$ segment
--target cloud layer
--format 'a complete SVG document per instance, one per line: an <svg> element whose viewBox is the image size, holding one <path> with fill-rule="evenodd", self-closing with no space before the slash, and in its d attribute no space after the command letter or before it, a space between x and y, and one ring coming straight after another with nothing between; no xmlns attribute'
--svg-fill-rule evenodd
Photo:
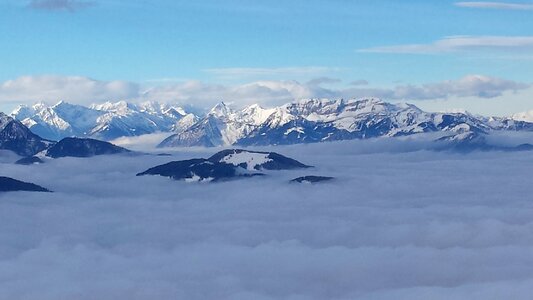
<svg viewBox="0 0 533 300"><path fill-rule="evenodd" d="M79 76L47 76L26 76L7 81L0 83L0 101L5 102L24 102L47 101L55 102L61 100L71 101L79 103L90 103L96 101L106 101L112 99L125 99L134 98L139 95L139 86L134 83L123 81L101 81Z"/></svg>
<svg viewBox="0 0 533 300"><path fill-rule="evenodd" d="M11 299L262 299L529 299L533 291L533 213L529 200L532 153L475 153L467 155L421 152L399 153L365 153L364 148L395 152L403 146L372 141L348 142L268 148L316 166L314 170L277 172L269 177L216 184L189 184L160 177L134 177L135 173L168 160L207 156L216 150L200 149L174 152L175 157L99 157L91 159L62 159L36 166L0 165L0 174L38 183L57 191L52 194L0 194L0 299ZM310 172L338 177L335 183L319 185L288 185L287 180Z"/></svg>
<svg viewBox="0 0 533 300"><path fill-rule="evenodd" d="M433 99L446 98L451 96L460 97L468 97L473 96L483 98L491 98L501 96L506 91L515 91L528 88L530 84L519 83L514 81L492 77L479 75L469 75L457 80L451 80L435 83L425 84L421 86L415 86L411 85L403 86L399 86L394 89L391 98L400 99L428 100Z"/></svg>
<svg viewBox="0 0 533 300"><path fill-rule="evenodd" d="M326 83L332 83L332 79L326 78L318 78L305 83L301 83L297 81L260 81L234 86L210 85L195 81L180 84L157 87L146 92L143 96L152 99L161 99L179 101L187 103L212 103L214 99L229 101L234 101L238 104L262 103L268 105L277 105L298 99L307 98L344 98L377 97L387 100L403 100L407 101L418 100L444 99L450 97L469 97L492 98L501 95L506 92L529 88L530 84L522 83L489 76L477 75L469 75L457 80L450 80L420 85L401 85L391 88L374 88L362 85L367 82L359 82L351 87L336 89L322 86Z"/></svg>
<svg viewBox="0 0 533 300"><path fill-rule="evenodd" d="M208 108L221 101L232 103L237 106L258 103L268 106L279 105L299 99L310 98L345 98L378 97L388 101L400 100L404 101L445 99L449 97L468 97L489 98L500 96L507 92L514 92L530 87L530 84L483 75L469 75L459 79L418 85L400 85L390 88L371 87L362 79L342 87L340 79L321 77L303 83L293 80L282 81L266 80L234 85L210 84L199 81L188 81L166 84L145 88L135 83L123 81L102 81L76 76L26 76L0 83L0 103L14 104L19 103L32 103L37 101L54 102L61 100L75 103L88 104L97 102L122 100L137 101L153 100L163 102L177 103L184 106L191 105L197 108Z"/></svg>

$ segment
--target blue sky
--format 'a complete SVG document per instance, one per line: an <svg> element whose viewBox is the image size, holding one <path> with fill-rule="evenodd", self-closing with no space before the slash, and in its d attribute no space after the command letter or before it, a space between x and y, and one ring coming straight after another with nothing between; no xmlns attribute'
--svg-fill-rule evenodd
<svg viewBox="0 0 533 300"><path fill-rule="evenodd" d="M140 98L150 90L152 97L161 96L160 101L196 102L200 105L210 105L210 97L239 103L241 98L274 104L285 100L280 93L284 91L274 82L297 81L297 86L285 87L285 98L315 96L379 96L391 101L413 102L429 109L464 108L478 112L499 115L533 108L533 93L530 86L533 81L533 1L491 2L359 0L256 1L230 0L226 1L112 0L3 0L0 4L0 108L9 108L18 102L53 101L56 96L72 102L95 102L111 98ZM89 82L84 85L102 85L101 90L81 90L85 94L58 91L60 83L68 85L73 77L83 77ZM106 84L120 81L127 90L109 89ZM400 94L397 89L405 86L418 88ZM270 82L259 86L263 92L254 96L259 81ZM309 81L320 78L320 85L309 86ZM273 90L271 102L264 88ZM213 91L208 95L200 94L199 89ZM441 88L448 88L450 93L440 93ZM292 90L309 89L299 93ZM487 95L482 89L492 90Z"/></svg>

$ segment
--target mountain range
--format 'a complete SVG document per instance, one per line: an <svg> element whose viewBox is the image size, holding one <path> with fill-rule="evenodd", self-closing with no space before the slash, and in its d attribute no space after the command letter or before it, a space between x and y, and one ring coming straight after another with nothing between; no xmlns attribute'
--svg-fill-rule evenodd
<svg viewBox="0 0 533 300"><path fill-rule="evenodd" d="M182 108L154 102L147 102L139 104L134 104L123 101L114 103L108 102L87 107L61 101L51 107L43 103L38 103L31 106L22 105L18 107L11 113L12 117L20 121L37 135L50 140L59 140L66 137L89 137L104 140L111 140L119 137L130 136L137 136L161 131L165 132L179 130L188 127L196 121L196 116L185 112Z"/></svg>
<svg viewBox="0 0 533 300"><path fill-rule="evenodd" d="M507 118L475 116L467 112L443 113L434 113L426 112L411 104L394 104L385 102L379 99L371 98L354 100L303 100L268 109L263 108L258 105L252 105L236 111L221 103L216 106L203 117L190 127L167 138L158 146L163 147L210 146L219 146L238 145L243 146L306 143L352 139L361 139L377 137L396 137L428 132L438 132L454 141L471 140L473 135L482 136L494 131L533 131L533 123Z"/></svg>
<svg viewBox="0 0 533 300"><path fill-rule="evenodd" d="M533 112L520 113L509 117L485 117L464 112L426 112L411 104L393 104L374 98L348 100L312 99L298 101L271 108L264 108L257 104L251 105L236 111L222 101L201 117L187 112L178 106L150 102L135 104L122 101L114 103L108 102L88 107L61 102L51 106L40 103L31 106L20 106L11 113L11 117L28 127L34 133L48 140L57 140L72 136L110 140L124 136L135 136L157 132L168 132L173 134L160 143L158 147L181 147L200 146L209 147L238 145L243 146L288 144L382 137L396 137L431 132L440 133L439 142L474 142L484 141L484 136L494 131L533 131Z"/></svg>

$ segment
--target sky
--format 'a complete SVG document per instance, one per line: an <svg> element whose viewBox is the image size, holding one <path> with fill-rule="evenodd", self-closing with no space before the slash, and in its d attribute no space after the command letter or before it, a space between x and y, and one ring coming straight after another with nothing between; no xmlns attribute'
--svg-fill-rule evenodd
<svg viewBox="0 0 533 300"><path fill-rule="evenodd" d="M311 0L273 1L241 0L216 1L144 0L0 0L0 110L7 111L22 103L66 101L83 104L107 101L129 100L134 101L153 100L208 107L222 100L239 106L257 102L269 106L304 98L341 98L379 97L392 102L410 102L428 110L466 109L475 113L501 116L533 109L533 1L492 2L363 0L359 1L336 0L326 1Z"/></svg>

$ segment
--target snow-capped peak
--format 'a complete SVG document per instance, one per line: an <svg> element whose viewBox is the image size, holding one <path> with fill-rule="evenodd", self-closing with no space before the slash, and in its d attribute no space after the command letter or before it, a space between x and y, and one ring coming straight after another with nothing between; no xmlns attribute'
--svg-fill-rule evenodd
<svg viewBox="0 0 533 300"><path fill-rule="evenodd" d="M39 102L38 102L34 104L33 104L31 108L36 111L39 110L41 110L47 107L47 104L41 101Z"/></svg>
<svg viewBox="0 0 533 300"><path fill-rule="evenodd" d="M109 112L113 112L122 115L126 115L132 112L133 111L137 110L137 108L134 104L126 102L127 101L109 102L110 101L100 104L95 104L91 105L91 108L97 110Z"/></svg>
<svg viewBox="0 0 533 300"><path fill-rule="evenodd" d="M244 108L239 114L239 117L245 122L249 124L258 125L259 125L265 122L275 111L275 109L266 109L257 104L253 104Z"/></svg>
<svg viewBox="0 0 533 300"><path fill-rule="evenodd" d="M219 118L225 117L229 115L232 111L224 102L218 102L208 113L208 115L213 116Z"/></svg>

